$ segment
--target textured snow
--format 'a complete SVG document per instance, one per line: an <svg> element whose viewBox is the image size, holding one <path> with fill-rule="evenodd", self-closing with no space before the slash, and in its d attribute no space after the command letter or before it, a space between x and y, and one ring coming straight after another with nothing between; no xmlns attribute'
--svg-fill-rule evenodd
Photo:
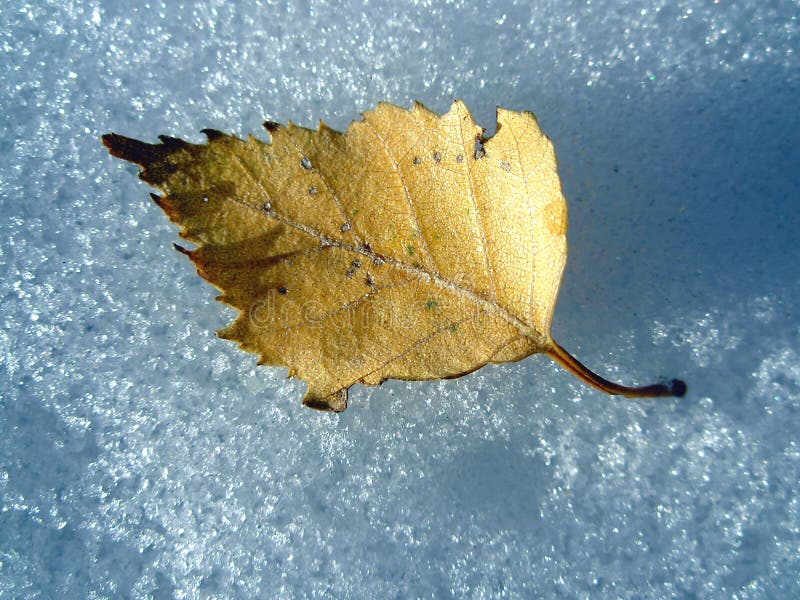
<svg viewBox="0 0 800 600"><path fill-rule="evenodd" d="M800 287L800 112L800 5L795 1L440 3L194 2L11 2L0 9L0 213L0 597L134 598L499 596L776 598L800 596L800 323L796 306ZM597 371L630 385L680 375L690 384L684 400L620 401L590 390L542 356L485 370L455 381L389 384L353 391L350 409L337 417L301 407L302 385L212 335L233 317L171 244L177 233L151 201L131 166L109 157L98 137L109 130L150 140L162 132L198 141L203 127L258 135L263 118L312 126L321 118L340 129L382 99L408 107L415 98L439 112L463 98L481 124L493 131L495 106L533 110L556 145L570 211L570 256L553 330L556 339Z"/></svg>

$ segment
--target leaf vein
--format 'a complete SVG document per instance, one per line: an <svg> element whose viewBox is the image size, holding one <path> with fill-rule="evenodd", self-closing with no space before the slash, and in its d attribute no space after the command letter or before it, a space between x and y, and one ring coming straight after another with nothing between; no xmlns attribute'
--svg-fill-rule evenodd
<svg viewBox="0 0 800 600"><path fill-rule="evenodd" d="M412 197L400 170L398 162L392 153L386 141L367 120L362 121L366 126L381 143L387 155L393 163L394 167L393 173L397 176L402 185L410 210L411 215L416 225L416 229L420 232L420 237L426 253L430 260L433 268L437 275L439 274L435 259L429 248L426 237L420 222Z"/></svg>
<svg viewBox="0 0 800 600"><path fill-rule="evenodd" d="M463 324L473 320L479 316L487 313L489 311L481 310L466 317L450 321L441 327L436 329L425 337L416 341L381 364L377 367L367 373L352 381L347 387L351 386L360 380L386 368L390 364L406 356L442 333L451 329L451 327Z"/></svg>
<svg viewBox="0 0 800 600"><path fill-rule="evenodd" d="M402 287L413 283L413 280L393 283L389 285L375 287L368 292L355 299L346 302L334 309L315 319L313 324L318 325L326 321L330 318L363 302L380 292L391 289ZM308 325L306 322L282 327L274 328L268 328L268 333L276 333L280 332L285 333L299 329Z"/></svg>
<svg viewBox="0 0 800 600"><path fill-rule="evenodd" d="M339 210L341 215L346 223L351 223L350 219L347 214L335 190L321 170L315 168L315 172L327 189L330 191L331 195ZM291 143L301 157L302 158L306 156L302 149L290 135L288 135ZM362 239L355 230L353 230L356 240L361 243Z"/></svg>
<svg viewBox="0 0 800 600"><path fill-rule="evenodd" d="M466 147L465 152L467 157L465 161L468 175L469 182L470 196L477 216L485 262L492 290L492 298L497 299L496 287L492 263L489 251L484 220L477 199L477 194L475 188L474 173L468 150ZM464 134L463 129L463 121L459 118L459 127L460 137L463 141Z"/></svg>

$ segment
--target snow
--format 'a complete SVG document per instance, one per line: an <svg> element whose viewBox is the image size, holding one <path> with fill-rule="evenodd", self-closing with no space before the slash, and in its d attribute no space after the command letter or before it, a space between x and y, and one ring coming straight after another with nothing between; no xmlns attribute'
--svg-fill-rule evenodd
<svg viewBox="0 0 800 600"><path fill-rule="evenodd" d="M795 597L800 592L800 328L798 297L800 31L798 2L681 2L566 1L465 3L174 2L12 2L0 11L3 77L0 81L0 293L0 596L93 598L354 597ZM314 126L319 118L340 129L381 100L409 106L416 98L440 113L462 98L482 125L493 131L495 106L533 110L555 145L570 210L570 256L552 333L557 340L595 370L624 383L649 383L661 377L685 377L690 391L684 399L633 401L609 398L586 387L544 357L486 369L455 381L389 384L353 390L349 410L337 416L313 412L300 405L304 386L212 335L233 317L171 244L177 233L151 201L134 168L108 156L98 137L109 130L153 141L162 132L200 142L202 127L258 136L263 119Z"/></svg>

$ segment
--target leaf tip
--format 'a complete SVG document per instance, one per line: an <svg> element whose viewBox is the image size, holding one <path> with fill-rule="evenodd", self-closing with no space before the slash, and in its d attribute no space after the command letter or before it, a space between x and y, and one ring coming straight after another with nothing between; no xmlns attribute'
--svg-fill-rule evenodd
<svg viewBox="0 0 800 600"><path fill-rule="evenodd" d="M190 146L190 144L181 139L163 135L159 136L160 144L151 144L114 133L102 135L102 142L109 151L111 155L139 165L145 169L155 164L163 161L171 154ZM156 173L156 178L145 179L150 183L157 185L156 179L160 179L170 169L168 165L162 168L160 173Z"/></svg>
<svg viewBox="0 0 800 600"><path fill-rule="evenodd" d="M109 151L111 155L143 166L150 164L158 160L159 156L157 150L158 146L114 133L109 133L102 136L102 142Z"/></svg>
<svg viewBox="0 0 800 600"><path fill-rule="evenodd" d="M452 104L450 110L452 111L469 113L469 109L463 101L459 99L455 99Z"/></svg>

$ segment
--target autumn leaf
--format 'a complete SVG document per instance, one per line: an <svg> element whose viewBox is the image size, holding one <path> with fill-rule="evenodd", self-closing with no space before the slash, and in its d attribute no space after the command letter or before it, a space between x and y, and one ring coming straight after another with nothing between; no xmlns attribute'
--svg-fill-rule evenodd
<svg viewBox="0 0 800 600"><path fill-rule="evenodd" d="M420 380L458 377L490 363L516 361L535 353L547 354L588 383L608 393L630 396L682 396L687 386L679 380L634 389L615 384L588 370L550 338L551 322L566 258L567 211L552 145L531 113L497 109L498 132L488 139L460 100L441 117L417 103L410 111L383 102L342 134L321 123L316 131L289 124L264 123L272 142L267 144L251 136L246 140L206 129L207 144L197 145L162 135L160 144L149 144L112 133L102 137L111 154L141 166L140 178L165 194L152 197L196 249L177 248L191 259L200 274L222 292L218 299L240 311L235 322L217 334L260 356L259 364L284 366L309 384L304 403L314 408L339 411L346 407L348 390L355 382L374 386L389 378Z"/></svg>

